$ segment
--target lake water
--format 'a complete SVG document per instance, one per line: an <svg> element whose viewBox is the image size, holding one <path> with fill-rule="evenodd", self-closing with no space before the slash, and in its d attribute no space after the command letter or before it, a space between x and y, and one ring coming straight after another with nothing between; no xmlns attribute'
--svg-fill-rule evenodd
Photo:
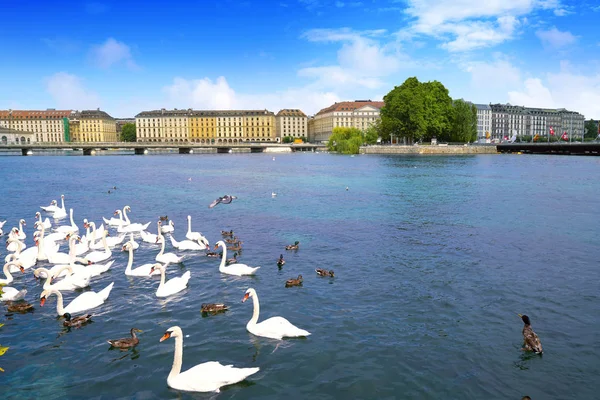
<svg viewBox="0 0 600 400"><path fill-rule="evenodd" d="M30 270L17 276L11 286L28 289L27 300L36 306L34 313L8 315L2 304L0 345L11 347L0 359L0 389L3 399L48 399L81 398L108 399L228 398L243 399L519 399L526 394L535 399L597 398L600 385L599 233L600 157L497 155L448 157L346 156L318 153L278 155L256 154L199 155L0 157L0 220L8 219L4 232L26 218L27 245L31 246L35 211L65 193L66 208L72 207L81 230L83 217L97 222L129 204L132 222L150 222L154 233L158 216L166 215L176 223L175 239L184 240L187 214L192 216L193 230L201 231L214 245L223 230L233 229L244 242L240 262L262 266L255 277L234 277L218 273L219 260L190 252L182 265L169 265L166 278L192 271L188 290L164 300L154 297L159 278L128 278L124 274L128 254L114 251L115 263L109 272L92 279L92 290L99 291L112 281L116 284L106 304L92 311L94 322L79 329L67 330L56 316L56 296L39 308L40 285ZM245 382L224 388L220 394L188 394L169 389L166 382L173 359L174 340L158 343L166 329L178 324L184 331L183 371L206 360L262 369ZM261 319L279 315L313 334L307 338L278 341L253 336L244 329L252 314L252 302L240 303L246 288L255 287L261 300ZM546 351L542 357L521 352L523 325L517 313L529 315ZM111 350L105 340L126 337L132 326L144 330L134 351ZM159 247L139 241L134 266L153 261ZM223 314L202 318L199 305L206 302L224 302L232 308ZM206 207L213 199L226 193L239 196L232 204ZM303 287L284 288L285 281L302 273ZM315 267L334 269L335 279L317 277ZM284 246L300 240L298 252L284 251ZM282 252L287 262L280 272L275 263ZM66 303L74 297L74 292L65 292Z"/></svg>

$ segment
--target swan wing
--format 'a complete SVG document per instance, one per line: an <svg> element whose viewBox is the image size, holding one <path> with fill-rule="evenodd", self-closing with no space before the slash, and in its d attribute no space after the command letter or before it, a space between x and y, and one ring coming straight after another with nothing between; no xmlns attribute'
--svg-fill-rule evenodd
<svg viewBox="0 0 600 400"><path fill-rule="evenodd" d="M215 361L212 361L197 365L175 376L168 380L168 385L175 389L187 391L208 392L219 391L220 387L240 382L259 371L259 368L237 368L232 365L223 365Z"/></svg>
<svg viewBox="0 0 600 400"><path fill-rule="evenodd" d="M77 313L97 307L103 304L105 300L100 293L104 292L105 288L102 292L96 293L91 291L83 293L74 299L69 305L64 308L64 312L72 313ZM108 286L110 286L112 290L112 284Z"/></svg>
<svg viewBox="0 0 600 400"><path fill-rule="evenodd" d="M307 336L311 333L297 327L284 318L277 316L265 320L255 325L255 331L260 332L260 336L264 336L274 338Z"/></svg>
<svg viewBox="0 0 600 400"><path fill-rule="evenodd" d="M245 275L252 275L256 273L260 266L256 267L251 267L245 264L231 264L222 268L221 272L228 274L240 276Z"/></svg>
<svg viewBox="0 0 600 400"><path fill-rule="evenodd" d="M5 285L2 289L3 293L1 298L0 299L0 300L5 301L13 301L23 299L27 293L27 289L20 290L20 291L12 287L6 286Z"/></svg>

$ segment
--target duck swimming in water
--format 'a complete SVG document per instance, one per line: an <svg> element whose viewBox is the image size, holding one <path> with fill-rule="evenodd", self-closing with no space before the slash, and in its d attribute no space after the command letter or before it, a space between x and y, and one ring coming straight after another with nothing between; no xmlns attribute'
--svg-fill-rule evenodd
<svg viewBox="0 0 600 400"><path fill-rule="evenodd" d="M210 313L214 314L228 310L230 308L226 305L221 303L206 303L201 305L201 313L206 314Z"/></svg>
<svg viewBox="0 0 600 400"><path fill-rule="evenodd" d="M296 242L292 245L288 245L284 248L287 250L298 250L300 241L294 241Z"/></svg>
<svg viewBox="0 0 600 400"><path fill-rule="evenodd" d="M524 322L524 326L522 332L524 340L523 346L523 350L528 351L532 351L539 355L543 353L541 342L537 334L533 331L529 317L525 315L518 314Z"/></svg>
<svg viewBox="0 0 600 400"><path fill-rule="evenodd" d="M286 262L285 261L283 257L283 254L280 254L280 256L278 260L277 261L277 266L281 269Z"/></svg>
<svg viewBox="0 0 600 400"><path fill-rule="evenodd" d="M132 337L130 338L124 338L113 340L108 340L109 344L114 347L123 349L132 347L136 346L139 342L139 340L136 335L136 332L142 332L142 330L136 328L132 328L130 332L130 333Z"/></svg>
<svg viewBox="0 0 600 400"><path fill-rule="evenodd" d="M72 327L78 327L90 321L92 317L92 314L88 314L80 316L77 316L73 318L70 313L66 313L62 316L66 319L63 322L63 326Z"/></svg>
<svg viewBox="0 0 600 400"><path fill-rule="evenodd" d="M294 279L288 279L285 284L285 287L300 286L302 285L303 280L302 275L299 275L298 278Z"/></svg>
<svg viewBox="0 0 600 400"><path fill-rule="evenodd" d="M329 270L317 268L315 271L319 276L328 277L326 276L333 277L334 277L334 272L333 270Z"/></svg>

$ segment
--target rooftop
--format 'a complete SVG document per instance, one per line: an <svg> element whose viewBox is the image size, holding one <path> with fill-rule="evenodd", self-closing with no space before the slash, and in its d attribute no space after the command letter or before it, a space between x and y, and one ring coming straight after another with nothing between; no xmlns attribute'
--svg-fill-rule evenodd
<svg viewBox="0 0 600 400"><path fill-rule="evenodd" d="M296 109L282 109L275 115L280 116L287 116L302 117L306 117L306 114L301 111L302 110Z"/></svg>
<svg viewBox="0 0 600 400"><path fill-rule="evenodd" d="M319 111L316 115L324 114L326 113L338 111L353 111L357 109L361 108L365 106L372 106L380 109L386 104L382 101L360 100L354 100L356 101L336 102L331 106L323 109Z"/></svg>

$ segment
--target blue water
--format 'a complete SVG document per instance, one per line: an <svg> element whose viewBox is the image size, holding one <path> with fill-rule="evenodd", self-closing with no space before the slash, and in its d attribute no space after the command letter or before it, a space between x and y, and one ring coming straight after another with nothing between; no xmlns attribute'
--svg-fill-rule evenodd
<svg viewBox="0 0 600 400"><path fill-rule="evenodd" d="M56 296L39 308L40 285L29 270L10 285L28 289L27 299L37 307L33 313L0 316L0 345L11 347L0 359L2 399L59 398L131 399L204 398L417 399L509 399L528 395L535 399L598 398L600 367L598 237L599 157L490 155L450 157L348 156L309 153L274 156L265 154L66 157L0 157L0 220L8 219L5 232L25 217L28 246L32 244L33 217L38 208L65 193L67 208L72 207L81 230L83 217L99 222L117 209L130 204L133 222L152 222L153 233L158 215L168 215L176 224L175 239L185 238L187 214L192 215L193 229L204 233L213 245L221 236L219 231L233 229L245 243L240 262L262 266L256 277L233 277L218 273L219 260L191 253L181 266L169 266L167 278L191 271L190 288L164 301L153 296L159 279L128 278L123 274L128 254L114 251L115 264L109 272L91 280L94 291L116 282L108 302L93 311L93 324L69 331L56 316ZM178 324L184 331L183 370L210 360L242 367L258 366L261 370L243 383L224 388L220 394L187 394L168 389L166 381L173 359L174 341L158 342L165 329ZM261 320L278 314L313 334L305 339L277 341L253 336L244 328L252 313L252 304L239 302L248 286L256 289L261 302ZM520 352L522 323L516 313L528 314L546 350L541 358ZM132 326L144 330L135 351L110 350L106 340L127 336ZM225 301L232 309L226 313L202 318L200 303ZM139 241L134 266L153 261L158 247ZM239 196L232 204L206 208L213 199L227 193ZM304 286L285 289L284 281L302 273ZM335 279L317 277L314 268L334 269ZM298 252L285 252L284 245L300 240ZM275 261L282 252L288 263L279 272ZM65 303L74 298L74 292L65 292Z"/></svg>

